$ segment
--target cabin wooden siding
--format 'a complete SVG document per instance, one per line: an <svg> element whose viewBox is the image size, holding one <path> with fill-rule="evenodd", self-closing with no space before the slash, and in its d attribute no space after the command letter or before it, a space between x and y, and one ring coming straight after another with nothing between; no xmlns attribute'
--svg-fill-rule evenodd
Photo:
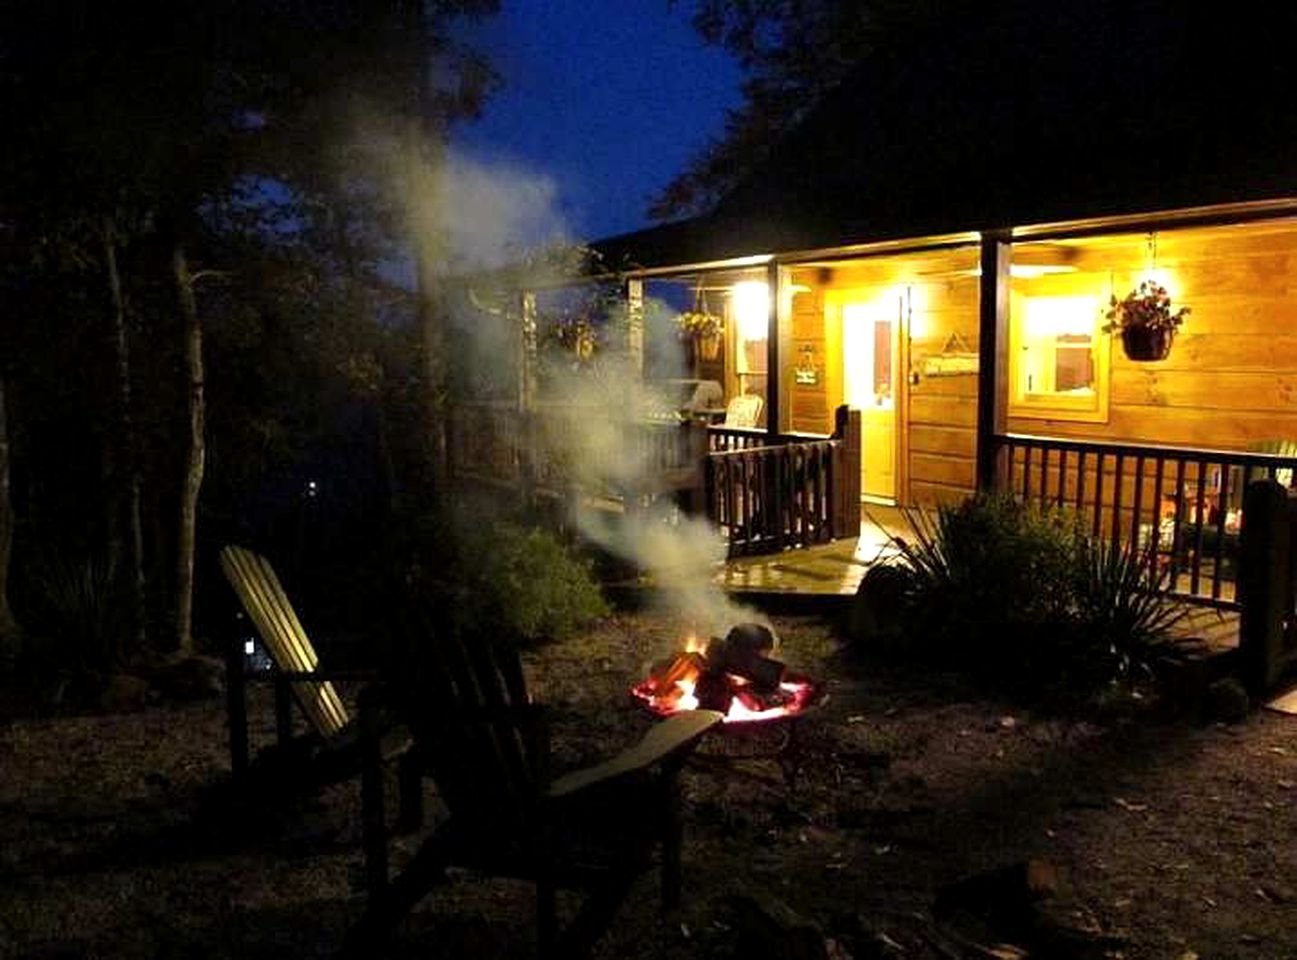
<svg viewBox="0 0 1297 960"><path fill-rule="evenodd" d="M1152 271L1171 289L1174 304L1192 308L1167 360L1150 364L1128 360L1116 340L1108 356L1107 414L1092 422L1041 415L1009 415L1008 432L1131 444L1164 444L1191 448L1253 450L1267 440L1297 438L1297 221L1281 220L1167 230L1157 234L1116 234L1013 244L1014 264L1063 264L1072 272L1012 280L1011 306L1020 311L1027 296L1089 296L1100 316L1113 293L1121 297ZM784 365L791 384L791 429L824 434L833 407L842 400L841 303L848 297L877 298L902 285L912 289L908 343L903 341L898 372L898 501L924 505L961 500L975 489L977 378L974 372L934 371L926 361L978 344L978 279L964 250L937 254L844 259L833 266L794 267L790 316L793 348ZM797 384L794 371L809 360L818 373L817 384ZM1129 504L1135 495L1134 478L1123 477L1120 498ZM1156 495L1150 475L1141 483L1141 501ZM1218 483L1217 478L1189 476L1194 485ZM1103 483L1117 496L1109 463ZM1057 465L1048 467L1056 490ZM1064 499L1076 494L1065 482Z"/></svg>
<svg viewBox="0 0 1297 960"><path fill-rule="evenodd" d="M842 401L841 356L840 337L833 337L826 317L823 287L817 287L806 291L795 291L791 299L792 355L788 363L793 368L788 377L791 412L791 429L795 432L830 434L833 430L833 412ZM814 371L815 383L800 382L796 373L800 370Z"/></svg>
<svg viewBox="0 0 1297 960"><path fill-rule="evenodd" d="M975 487L977 395L978 381L976 370L956 373L930 374L925 372L925 360L944 356L956 349L976 350L979 326L977 277L964 276L925 284L921 316L916 309L910 346L912 379L908 393L908 502L923 505L957 502L972 494Z"/></svg>
<svg viewBox="0 0 1297 960"><path fill-rule="evenodd" d="M791 383L792 430L828 433L834 408L843 401L842 303L859 300L875 302L911 290L908 323L900 323L900 343L894 377L897 405L897 446L896 497L899 503L928 505L963 500L975 487L977 371L929 376L922 372L926 358L947 355L954 343L961 352L975 350L978 339L978 280L974 273L976 251L959 250L923 255L844 260L837 265L794 268L791 281L797 289L792 295L793 355L785 363ZM795 370L809 358L819 379L815 385L796 384Z"/></svg>
<svg viewBox="0 0 1297 960"><path fill-rule="evenodd" d="M1111 352L1109 408L1106 422L1086 423L1040 417L1009 416L1008 431L1120 443L1153 443L1202 448L1249 450L1266 440L1297 438L1297 223L1204 228L1162 233L1157 239L1155 271L1166 277L1174 306L1188 305L1191 309L1166 361L1137 363L1126 358L1117 341ZM1114 290L1120 298L1151 268L1145 235L1076 241L1073 274L1014 282L1014 294L1040 295L1089 291L1103 307Z"/></svg>

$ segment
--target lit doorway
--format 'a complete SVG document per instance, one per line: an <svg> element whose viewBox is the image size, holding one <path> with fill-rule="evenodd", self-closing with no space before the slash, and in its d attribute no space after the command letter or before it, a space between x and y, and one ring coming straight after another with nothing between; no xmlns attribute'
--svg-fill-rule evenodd
<svg viewBox="0 0 1297 960"><path fill-rule="evenodd" d="M864 497L894 503L896 496L897 425L896 409L896 374L898 359L899 309L885 299L869 302L848 302L842 306L843 383L844 401L862 412L862 455L861 492Z"/></svg>

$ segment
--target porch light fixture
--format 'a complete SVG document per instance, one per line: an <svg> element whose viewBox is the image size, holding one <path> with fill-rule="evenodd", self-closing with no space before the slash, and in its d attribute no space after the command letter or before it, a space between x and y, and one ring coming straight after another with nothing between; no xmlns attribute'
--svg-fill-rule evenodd
<svg viewBox="0 0 1297 960"><path fill-rule="evenodd" d="M733 307L740 335L746 341L756 341L768 339L770 301L768 285L761 281L744 281L735 284L732 290Z"/></svg>

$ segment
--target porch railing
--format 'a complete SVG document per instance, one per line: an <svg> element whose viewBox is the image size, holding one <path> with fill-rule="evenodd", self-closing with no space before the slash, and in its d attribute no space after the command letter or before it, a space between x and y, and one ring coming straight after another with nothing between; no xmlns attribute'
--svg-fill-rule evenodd
<svg viewBox="0 0 1297 960"><path fill-rule="evenodd" d="M610 489L626 485L649 487L662 485L663 479L692 471L701 474L701 460L707 448L702 429L667 421L618 421L588 407L565 404L545 404L526 412L507 402L457 403L450 417L450 458L455 473L461 477L501 486L523 488L529 494L561 495L583 478L608 477ZM618 480L637 481L621 485Z"/></svg>
<svg viewBox="0 0 1297 960"><path fill-rule="evenodd" d="M721 425L708 426L708 451L713 453L750 449L770 445L770 434L763 428L728 427Z"/></svg>
<svg viewBox="0 0 1297 960"><path fill-rule="evenodd" d="M833 470L838 444L834 439L751 447L710 454L707 459L707 501L709 514L728 537L731 555L779 551L789 546L807 546L832 539L839 528L834 516L834 485L841 472Z"/></svg>
<svg viewBox="0 0 1297 960"><path fill-rule="evenodd" d="M567 497L579 486L582 493L620 498L628 509L666 495L687 508L703 510L726 537L731 555L781 550L859 534L860 412L839 408L834 434L828 437L797 434L771 435L765 431L653 421L617 422L592 410L550 404L525 412L508 403L457 404L450 420L450 452L454 473L463 479L516 489L524 497ZM605 477L614 481L593 489L576 478ZM604 442L588 442L593 431L608 431Z"/></svg>
<svg viewBox="0 0 1297 960"><path fill-rule="evenodd" d="M1297 456L1150 445L1115 444L1069 439L1009 434L996 437L1000 486L1027 501L1072 507L1092 535L1149 550L1150 561L1165 574L1167 591L1200 602L1235 609L1239 607L1235 587L1239 557L1239 532L1242 519L1243 492L1250 481L1269 477L1286 487L1292 486Z"/></svg>
<svg viewBox="0 0 1297 960"><path fill-rule="evenodd" d="M860 412L843 406L837 410L834 434L827 438L795 434L770 435L763 432L721 427L709 428L705 500L709 517L727 536L730 556L772 552L793 547L801 547L860 534Z"/></svg>

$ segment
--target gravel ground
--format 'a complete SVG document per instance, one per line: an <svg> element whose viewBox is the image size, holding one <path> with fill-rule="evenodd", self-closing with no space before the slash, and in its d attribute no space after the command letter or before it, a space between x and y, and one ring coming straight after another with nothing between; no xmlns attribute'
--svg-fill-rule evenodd
<svg viewBox="0 0 1297 960"><path fill-rule="evenodd" d="M799 776L792 790L769 759L718 758L728 741L709 738L683 775L687 814L685 909L667 922L659 915L653 876L641 879L597 950L601 958L914 957L1003 956L1161 958L1297 958L1297 718L1262 711L1233 726L1193 726L1137 712L1102 722L1048 718L968 695L937 674L843 660L821 621L776 618L784 661L825 681L830 699L798 724ZM223 703L161 704L134 713L11 721L0 729L0 954L7 957L310 956L333 954L361 910L357 783L339 784L295 805L258 803L228 788ZM554 706L558 764L592 760L632 741L649 721L625 694L649 663L677 646L683 627L667 616L641 613L613 616L580 638L527 654L527 669L538 698ZM385 952L398 956L491 958L531 956L531 897L527 886L462 875L420 905ZM254 744L271 740L271 703L263 691L253 698Z"/></svg>

